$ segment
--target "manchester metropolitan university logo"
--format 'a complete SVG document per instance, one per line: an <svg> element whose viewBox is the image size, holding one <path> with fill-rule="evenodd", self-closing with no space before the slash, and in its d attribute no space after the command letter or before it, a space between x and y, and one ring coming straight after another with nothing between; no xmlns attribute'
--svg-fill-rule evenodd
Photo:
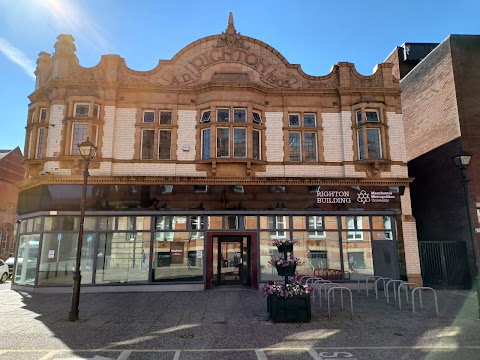
<svg viewBox="0 0 480 360"><path fill-rule="evenodd" d="M370 202L370 194L365 191L366 190L361 190L360 193L357 194L357 202L361 202L363 204Z"/></svg>

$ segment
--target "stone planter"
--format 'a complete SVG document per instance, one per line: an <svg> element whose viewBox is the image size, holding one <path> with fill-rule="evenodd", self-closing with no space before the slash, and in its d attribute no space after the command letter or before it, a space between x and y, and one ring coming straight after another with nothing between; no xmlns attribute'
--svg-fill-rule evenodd
<svg viewBox="0 0 480 360"><path fill-rule="evenodd" d="M310 293L305 295L297 295L292 297L286 298L279 297L275 295L269 295L267 299L267 307L271 320L276 323L287 322L309 322L311 319L311 306Z"/></svg>

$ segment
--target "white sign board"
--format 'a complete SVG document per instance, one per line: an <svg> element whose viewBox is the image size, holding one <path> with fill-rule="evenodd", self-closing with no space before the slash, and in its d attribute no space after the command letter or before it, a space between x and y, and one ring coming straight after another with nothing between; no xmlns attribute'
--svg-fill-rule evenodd
<svg viewBox="0 0 480 360"><path fill-rule="evenodd" d="M203 256L203 252L201 251L197 251L196 254L197 259L198 258L202 258Z"/></svg>
<svg viewBox="0 0 480 360"><path fill-rule="evenodd" d="M48 258L51 259L55 258L55 250L49 250L48 253Z"/></svg>

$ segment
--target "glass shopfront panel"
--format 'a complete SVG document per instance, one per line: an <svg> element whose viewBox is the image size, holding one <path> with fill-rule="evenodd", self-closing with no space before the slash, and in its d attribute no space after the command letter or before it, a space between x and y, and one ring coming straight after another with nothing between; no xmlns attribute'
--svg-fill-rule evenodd
<svg viewBox="0 0 480 360"><path fill-rule="evenodd" d="M270 232L266 231L259 232L260 260L259 264L260 268L259 270L260 276L260 281L279 280L283 277L278 276L276 268L269 265L269 260L275 257L283 257L283 254L280 254L276 246L272 245L272 238Z"/></svg>
<svg viewBox="0 0 480 360"><path fill-rule="evenodd" d="M16 264L15 279L15 284L28 285L35 285L36 271L38 257L40 234L32 234L30 235L24 235L20 236L19 242L18 255ZM33 227L33 218L32 221L32 229Z"/></svg>
<svg viewBox="0 0 480 360"><path fill-rule="evenodd" d="M300 244L294 245L294 252L295 256L300 258L304 263L296 268L299 273L320 276L321 272L324 276L328 270L336 273L341 270L340 252L339 245L339 234L335 231L324 231L322 236L311 236L311 231L295 232L293 234L293 238L300 241Z"/></svg>
<svg viewBox="0 0 480 360"><path fill-rule="evenodd" d="M373 275L374 271L373 269L372 246L370 234L370 231L359 231L355 232L355 236L352 236L352 231L342 232L343 262L345 272L350 275L345 277L356 281L360 275Z"/></svg>
<svg viewBox="0 0 480 360"><path fill-rule="evenodd" d="M78 233L45 233L43 236L38 278L38 285L61 285L72 284L73 280L73 272L75 268ZM82 284L83 282L83 273L82 275Z"/></svg>
<svg viewBox="0 0 480 360"><path fill-rule="evenodd" d="M204 245L203 238L192 237L192 232L174 232L171 240L163 240L164 237L156 235L153 246L152 268L153 272L153 281L158 282L185 281L203 281Z"/></svg>
<svg viewBox="0 0 480 360"><path fill-rule="evenodd" d="M96 284L109 283L120 283L147 282L148 278L148 270L145 266L148 258L150 240L145 241L145 232L139 238L138 234L130 232L115 232L111 233L99 233L97 252Z"/></svg>

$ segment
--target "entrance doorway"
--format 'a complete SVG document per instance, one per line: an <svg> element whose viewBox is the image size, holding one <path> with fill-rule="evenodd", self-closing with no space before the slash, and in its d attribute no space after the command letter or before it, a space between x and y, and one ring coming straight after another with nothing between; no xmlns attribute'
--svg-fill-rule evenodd
<svg viewBox="0 0 480 360"><path fill-rule="evenodd" d="M213 236L213 249L212 264L213 276L212 280L214 286L231 285L236 285L251 286L251 239L247 236Z"/></svg>

